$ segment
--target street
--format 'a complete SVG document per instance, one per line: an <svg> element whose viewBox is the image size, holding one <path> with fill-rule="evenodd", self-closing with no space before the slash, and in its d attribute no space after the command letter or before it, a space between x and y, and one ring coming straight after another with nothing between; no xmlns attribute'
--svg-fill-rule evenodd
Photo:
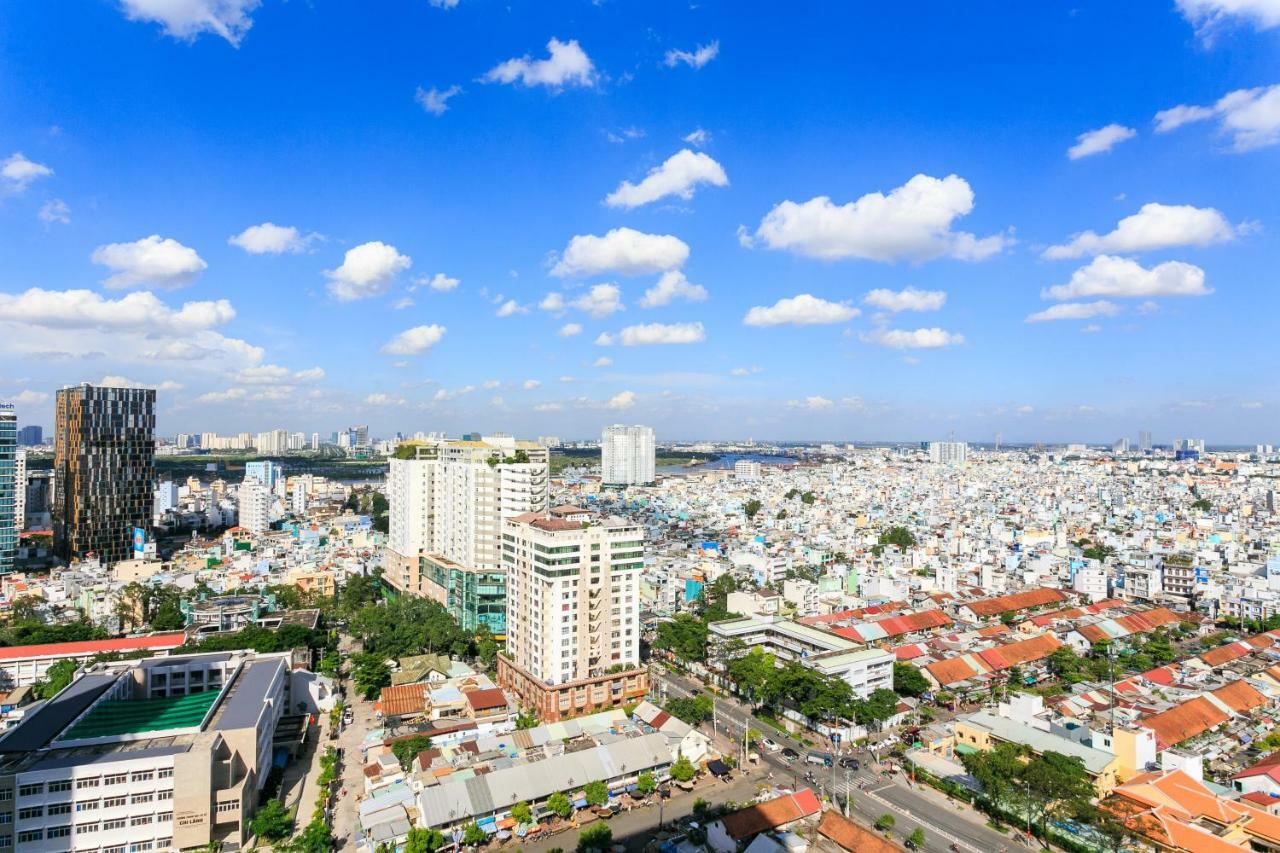
<svg viewBox="0 0 1280 853"><path fill-rule="evenodd" d="M925 850L948 853L952 844L971 853L991 853L1009 847L1013 839L987 827L985 816L963 803L952 801L945 795L924 785L914 785L899 773L889 777L881 776L868 751L855 752L862 765L858 772L837 767L827 768L804 763L804 755L811 751L827 751L828 747L811 748L753 716L745 706L733 699L716 696L714 731L727 731L740 743L744 729L749 728L799 753L801 758L788 762L779 752L761 753L761 758L772 770L775 782L811 787L840 803L851 793L850 815L869 825L882 815L890 813L896 820L891 834L900 842L919 826L926 835ZM655 694L674 696L689 696L704 686L695 680L664 671L654 673ZM806 774L812 771L813 783L806 782Z"/></svg>
<svg viewBox="0 0 1280 853"><path fill-rule="evenodd" d="M359 799L364 790L361 744L364 735L380 725L373 715L373 704L358 696L352 683L348 678L346 701L354 716L352 724L343 728L336 742L328 741L342 749L343 759L340 764L341 786L347 793L338 797L333 816L333 833L339 851L355 851L354 837ZM351 640L343 636L340 646L342 655L345 660L355 649Z"/></svg>

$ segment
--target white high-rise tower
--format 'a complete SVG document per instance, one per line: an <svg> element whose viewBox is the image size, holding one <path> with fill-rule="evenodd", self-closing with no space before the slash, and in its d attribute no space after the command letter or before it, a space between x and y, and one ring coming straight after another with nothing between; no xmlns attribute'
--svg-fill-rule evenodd
<svg viewBox="0 0 1280 853"><path fill-rule="evenodd" d="M620 486L652 483L655 479L655 445L654 432L651 427L637 425L633 426L613 425L603 429L601 441L602 465L602 484Z"/></svg>

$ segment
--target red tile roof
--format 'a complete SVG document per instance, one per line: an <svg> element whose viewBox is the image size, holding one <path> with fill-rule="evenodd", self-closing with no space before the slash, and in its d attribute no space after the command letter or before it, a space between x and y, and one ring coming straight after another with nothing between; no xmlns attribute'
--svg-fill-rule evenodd
<svg viewBox="0 0 1280 853"><path fill-rule="evenodd" d="M817 831L840 847L852 853L897 853L905 849L885 839L879 834L844 817L838 811L831 809L824 814Z"/></svg>
<svg viewBox="0 0 1280 853"><path fill-rule="evenodd" d="M481 711L498 709L507 707L508 703L504 692L498 688L485 689L472 691L465 694L468 702L474 710Z"/></svg>
<svg viewBox="0 0 1280 853"><path fill-rule="evenodd" d="M766 831L772 830L819 812L821 807L812 790L806 788L795 793L744 808L725 816L721 819L726 832L732 838L740 842Z"/></svg>
<svg viewBox="0 0 1280 853"><path fill-rule="evenodd" d="M996 616L1011 611L1016 612L1034 607L1063 602L1067 598L1061 591L1051 588L1041 587L997 597L970 602L965 605L971 612L980 617Z"/></svg>
<svg viewBox="0 0 1280 853"><path fill-rule="evenodd" d="M1217 647L1199 655L1199 659L1210 667L1218 667L1252 653L1254 649L1246 643L1238 642Z"/></svg>
<svg viewBox="0 0 1280 853"><path fill-rule="evenodd" d="M427 700L424 686L421 682L408 684L384 687L379 695L378 706L385 717L397 717L423 713L427 707Z"/></svg>
<svg viewBox="0 0 1280 853"><path fill-rule="evenodd" d="M11 660L47 657L83 657L107 653L149 650L171 650L183 645L187 637L182 631L137 637L4 647L0 649L0 660Z"/></svg>
<svg viewBox="0 0 1280 853"><path fill-rule="evenodd" d="M1046 658L1062 644L1053 633L1046 633L1038 636L976 653L992 671L999 671Z"/></svg>
<svg viewBox="0 0 1280 853"><path fill-rule="evenodd" d="M1237 713L1243 713L1267 704L1267 698L1250 684L1243 680L1238 680L1212 691L1212 695L1217 699Z"/></svg>
<svg viewBox="0 0 1280 853"><path fill-rule="evenodd" d="M1208 699L1198 696L1161 713L1139 719L1139 725L1149 728L1155 732L1160 749L1167 749L1198 735L1228 720L1228 716Z"/></svg>

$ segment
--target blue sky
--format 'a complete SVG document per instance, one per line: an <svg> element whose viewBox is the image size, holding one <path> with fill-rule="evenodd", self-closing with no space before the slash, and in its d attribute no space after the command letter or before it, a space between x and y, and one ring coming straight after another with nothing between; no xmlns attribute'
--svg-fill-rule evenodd
<svg viewBox="0 0 1280 853"><path fill-rule="evenodd" d="M45 4L18 4L0 21L0 396L17 402L24 422L51 423L51 390L76 381L138 382L160 387L160 431L328 430L367 421L376 433L475 429L585 437L615 421L653 423L663 438L902 439L1109 440L1150 428L1159 442L1189 434L1220 443L1275 441L1280 135L1280 4L1275 0L1182 0L1178 2L789 4L397 0L371 5L319 0L89 0L72 16Z"/></svg>

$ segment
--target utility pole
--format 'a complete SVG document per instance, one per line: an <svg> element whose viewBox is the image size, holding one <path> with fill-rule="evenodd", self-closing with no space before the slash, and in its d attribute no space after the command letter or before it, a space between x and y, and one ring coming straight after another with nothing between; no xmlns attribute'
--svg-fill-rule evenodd
<svg viewBox="0 0 1280 853"><path fill-rule="evenodd" d="M845 819L849 817L849 803L851 796L850 769L846 765L845 770L845 792L844 815Z"/></svg>

